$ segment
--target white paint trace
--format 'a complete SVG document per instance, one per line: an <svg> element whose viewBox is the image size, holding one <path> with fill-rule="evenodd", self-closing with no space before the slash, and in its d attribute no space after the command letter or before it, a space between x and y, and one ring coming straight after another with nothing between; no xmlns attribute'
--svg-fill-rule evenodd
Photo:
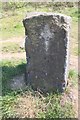
<svg viewBox="0 0 80 120"><path fill-rule="evenodd" d="M46 25L45 26L42 33L41 32L41 37L43 37L45 41L45 49L47 53L49 46L49 39L52 38L54 33L52 34L50 31L49 25L48 24Z"/></svg>

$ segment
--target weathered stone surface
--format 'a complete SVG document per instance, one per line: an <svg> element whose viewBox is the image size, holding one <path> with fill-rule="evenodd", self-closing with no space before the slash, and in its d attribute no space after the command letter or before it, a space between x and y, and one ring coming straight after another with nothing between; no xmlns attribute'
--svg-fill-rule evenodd
<svg viewBox="0 0 80 120"><path fill-rule="evenodd" d="M68 64L69 48L69 36L70 22L70 18L71 17L60 14L46 13L32 13L24 19L23 22L25 29L26 38L25 41L25 45L27 60L27 68L26 72L27 78L27 84L31 85L34 90L39 89L44 92L57 91L55 90L62 91L65 89L65 88L67 84L68 68Z"/></svg>

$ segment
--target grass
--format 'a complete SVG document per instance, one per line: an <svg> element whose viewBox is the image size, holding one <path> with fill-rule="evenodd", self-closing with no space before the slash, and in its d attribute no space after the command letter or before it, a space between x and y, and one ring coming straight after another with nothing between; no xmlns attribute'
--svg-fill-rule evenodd
<svg viewBox="0 0 80 120"><path fill-rule="evenodd" d="M46 106L46 111L41 111L43 112L39 113L39 117L44 118L50 119L51 118L73 118L74 117L74 113L73 108L71 104L72 103L65 102L65 104L63 105L61 105L61 99L62 95L58 94L53 94L55 95L51 94L50 95L49 94L45 100Z"/></svg>
<svg viewBox="0 0 80 120"><path fill-rule="evenodd" d="M36 7L36 8L35 10L35 5L28 4L25 8L25 6L17 9L5 11L3 8L2 13L2 18L0 19L1 27L2 25L1 30L1 35L3 40L13 37L18 36L24 36L24 29L22 21L25 16L27 13L28 12L34 12L32 11L36 12L34 11L39 12L39 11L44 12L58 12L68 15L70 15L75 23L76 21L77 23L78 19L77 17L80 15L78 15L78 11L76 7L74 8L75 7L70 8L64 7L64 12L62 7L60 10L58 7L55 7L55 10L52 5L43 4L43 5Z"/></svg>
<svg viewBox="0 0 80 120"><path fill-rule="evenodd" d="M9 94L5 96L3 96L2 101L2 108L1 106L2 114L3 118L8 117L14 117L15 115L15 113L13 109L14 105L15 104L17 99L17 95L14 94L14 93L10 93L12 94Z"/></svg>
<svg viewBox="0 0 80 120"><path fill-rule="evenodd" d="M21 90L16 91L12 91L6 87L6 82L9 81L10 81L10 79L19 74L22 74L25 70L25 65L26 61L24 60L10 60L12 61L6 60L4 60L0 62L0 66L2 67L3 74L2 78L2 82L4 87L3 88L2 106L1 108L3 115L3 117L13 117L17 116L17 112L18 112L18 117L20 116L19 111L16 111L15 107L16 108L18 106L19 100L18 98L21 97L24 99L24 96L26 96L26 100L27 102L29 95L30 97L30 102L35 105L32 105L32 106L36 106L35 107L36 112L34 117L37 116L35 117L42 118L67 118L74 117L75 113L72 106L72 103L68 101L66 103L64 99L65 104L61 104L61 102L63 94L53 93L55 94L51 93L53 94L47 94L47 96L41 95L42 94L37 94L36 92L31 89L31 91L28 87L25 91ZM75 71L70 71L69 74L69 78L72 79L76 77L76 75ZM23 102L22 105L20 102L20 106L23 106ZM25 107L26 109L26 105L25 103ZM33 101L35 101L35 104L34 103ZM23 115L25 115L24 112ZM20 109L22 109L21 107ZM32 109L31 107L30 109Z"/></svg>
<svg viewBox="0 0 80 120"><path fill-rule="evenodd" d="M76 46L73 50L75 55L78 56L80 56L80 48Z"/></svg>
<svg viewBox="0 0 80 120"><path fill-rule="evenodd" d="M15 106L18 107L17 105L20 104L21 108L18 109L22 109L22 112L24 112L23 108L23 104L25 103L21 103L18 100L19 97L22 97L23 100L25 95L26 101L28 100L28 97L30 97L31 105L36 107L35 108L35 113L34 117L50 119L51 118L74 118L75 114L71 101L66 101L66 99L65 98L62 102L62 96L64 99L64 95L62 93L62 95L55 93L49 94L46 96L44 96L40 94L38 94L33 91L30 92L30 88L25 91L21 90L12 92L9 87L8 89L7 86L7 82L8 82L15 76L21 74L25 72L25 67L26 61L23 59L19 60L15 59L11 60L6 60L0 61L0 68L2 68L2 88L3 96L0 100L0 106L2 101L2 106L1 108L3 117L16 117L18 111L15 112ZM49 5L44 4L39 6L35 5L28 4L25 8L25 6L13 9L12 8L8 10L1 9L2 17L0 20L1 26L1 30L0 37L2 37L2 40L5 40L9 38L21 36L24 36L24 28L22 22L23 19L27 12L37 11L48 12L59 12L68 15L72 17L71 39L71 54L77 55L77 43L78 38L77 33L78 23L77 25L78 19L78 15L80 18L80 15L76 13L78 11L76 7L75 8L73 7L56 7L52 5L48 4ZM19 44L11 42L5 42L5 44L3 44L2 51L4 53L11 52L9 53L18 52L24 52L24 49L21 49L19 45ZM77 85L77 74L75 70L70 70L69 74L69 78L74 86ZM29 105L27 105L25 104L24 109ZM32 108L33 107L29 108L32 110L34 107ZM21 116L19 112L19 117ZM31 101L35 101L35 105L34 102ZM27 112L28 110L24 111ZM22 115L25 116L25 114ZM75 42L75 46L74 44ZM79 12L80 14L80 11Z"/></svg>
<svg viewBox="0 0 80 120"><path fill-rule="evenodd" d="M25 67L26 61L22 59L20 60L12 59L14 60L9 61L11 60L6 60L0 61L0 68L2 68L2 94L3 96L0 100L1 107L0 105L1 108L0 108L2 112L2 116L5 117L14 117L15 115L15 110L14 112L13 108L16 103L17 97L17 94L20 92L18 90L18 93L17 92L17 91L11 91L10 88L7 87L7 82L9 82L11 78L12 78L17 75L21 74L25 72Z"/></svg>
<svg viewBox="0 0 80 120"><path fill-rule="evenodd" d="M78 73L73 69L72 68L69 72L68 78L69 78L73 86L76 86L74 87L78 86Z"/></svg>
<svg viewBox="0 0 80 120"><path fill-rule="evenodd" d="M75 55L79 55L77 54L78 52L78 33L79 35L78 30L78 23L73 21L72 22L71 27L70 40L70 54ZM74 43L75 43L75 44L74 45Z"/></svg>
<svg viewBox="0 0 80 120"><path fill-rule="evenodd" d="M1 35L0 35L2 38L3 39L7 39L12 37L24 35L24 29L22 23L21 19L22 21L22 17L18 15L19 16L15 15L15 16L11 16L6 18L1 19L0 21L2 26L1 29Z"/></svg>
<svg viewBox="0 0 80 120"><path fill-rule="evenodd" d="M56 94L49 94L46 96L40 97L42 96L38 97L37 98L35 105L36 107L35 109L39 111L34 115L38 117L39 118L49 118L47 119L52 118L71 118L71 117L73 118L75 114L74 109L73 111L72 103L67 101L64 105L61 105L62 95L58 94L54 93ZM29 94L30 93L30 89L26 91L24 92L23 90L21 91L15 91L13 92L9 90L9 92L6 86L4 90L4 94L5 93L2 99L3 100L1 110L2 108L3 117L13 117L17 116L17 112L15 112L15 105L16 107L19 101L18 102L18 98L21 96L23 96L23 93L26 97L26 101L27 99L27 97L29 97L29 95L31 95L30 101L31 99L35 100L37 94L36 94L32 91L31 90L31 94ZM3 69L2 68L3 72L3 76L2 81L4 85L4 87L6 83L6 81L10 80L12 77L16 76L16 75L21 73L22 74L25 70L25 61L23 60L17 60L19 61L15 60L10 61L8 60L3 60L0 64L0 65ZM72 79L76 78L76 72L74 70L70 70L69 74L69 78ZM28 95L28 96L27 95L26 92L28 93ZM33 105L33 101L31 101L32 103ZM19 112L18 115L19 116L20 116ZM24 100L24 97L23 98ZM42 99L43 98L45 99ZM25 106L26 108L26 105Z"/></svg>
<svg viewBox="0 0 80 120"><path fill-rule="evenodd" d="M23 19L27 13L28 12L34 12L32 11L41 12L39 11L44 12L53 12L65 14L71 16L72 20L71 25L71 43L70 41L71 45L71 54L76 55L77 55L79 54L80 56L80 52L78 50L78 17L80 17L80 10L79 10L75 7L63 7L65 6L61 7L55 7L55 5L52 6L52 4L43 4L39 5L38 3L38 5L34 4L33 5L31 4L27 4L25 8L25 6L13 9L11 7L11 11L10 9L8 10L2 9L1 14L2 12L2 18L0 19L1 27L0 38L1 36L2 40L5 40L9 38L16 37L24 36L25 34L25 32L22 21ZM8 45L5 44L3 47L3 52L7 52L7 51L9 52L10 50L7 50ZM13 49L12 52L16 51L12 48ZM20 49L18 49L21 51L24 51ZM13 47L16 46L16 45L13 45ZM9 47L11 47L10 44ZM18 46L19 48L19 45L17 45ZM75 42L75 46L74 44Z"/></svg>
<svg viewBox="0 0 80 120"><path fill-rule="evenodd" d="M16 75L21 74L19 73L25 72L25 67L26 61L23 59L19 60L10 60L12 61L8 60L4 60L0 62L0 67L2 67L2 72L3 76L1 77L3 77L2 80L5 81ZM8 75L8 73L9 73L9 74Z"/></svg>
<svg viewBox="0 0 80 120"><path fill-rule="evenodd" d="M50 119L50 118L74 118L75 117L75 111L74 110L71 102L67 101L67 100L64 101L64 103L61 102L63 100L62 98L63 95L60 95L60 94L55 93L53 94L53 93L52 94L49 94L47 96L41 95L40 93L35 92L32 90L30 91L30 89L24 92L23 91L17 94L17 92L15 93L15 92L13 92L3 97L2 112L3 112L3 117L12 117L13 118L13 117L17 117L18 116L18 117L22 117L25 116L25 117L28 117L28 114L29 114L29 116L31 116L31 114L34 114L31 112L31 114L29 113L29 111L34 111L35 114L34 117L36 117L36 118L46 118L46 119ZM29 102L26 107L26 103L28 102L29 99ZM22 98L22 101L20 101L20 98ZM25 105L25 110L23 104ZM27 111L29 106L29 111ZM22 111L19 111L20 109L22 109ZM19 109L18 109L18 106L20 106ZM28 104L32 104L30 106ZM24 101L24 103L22 101ZM24 112L26 112L26 114ZM25 99L25 101L24 100ZM17 111L17 110L19 110ZM66 102L65 101L66 101ZM35 110L35 111L34 110ZM28 112L28 113L27 113Z"/></svg>
<svg viewBox="0 0 80 120"><path fill-rule="evenodd" d="M0 66L2 69L2 90L3 94L8 94L6 93L10 91L8 89L10 88L7 88L7 81L8 83L10 79L17 75L25 73L25 67L26 61L24 59L18 60L12 59L14 60L9 61L11 60L6 60L0 61Z"/></svg>
<svg viewBox="0 0 80 120"><path fill-rule="evenodd" d="M17 43L13 42L5 42L2 46L2 50L0 50L4 53L8 52L9 53L14 53L21 52L25 52L25 49L20 47L21 46Z"/></svg>

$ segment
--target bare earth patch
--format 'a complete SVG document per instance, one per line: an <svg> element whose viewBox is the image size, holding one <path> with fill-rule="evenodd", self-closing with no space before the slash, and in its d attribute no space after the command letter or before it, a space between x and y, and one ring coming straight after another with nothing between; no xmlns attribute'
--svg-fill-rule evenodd
<svg viewBox="0 0 80 120"><path fill-rule="evenodd" d="M70 69L73 69L77 71L78 73L78 58L80 57L76 56L70 55Z"/></svg>
<svg viewBox="0 0 80 120"><path fill-rule="evenodd" d="M37 111L36 107L35 103L36 105L36 101L33 97L32 99L32 95L31 97L29 96L25 96L27 97L19 97L18 99L18 103L16 107L15 105L15 109L14 107L16 113L18 113L16 115L20 118L24 117L33 118L35 117L35 113L37 112L36 109Z"/></svg>
<svg viewBox="0 0 80 120"><path fill-rule="evenodd" d="M1 54L0 52L0 58L3 59L26 59L26 53L24 52L20 53L3 53Z"/></svg>
<svg viewBox="0 0 80 120"><path fill-rule="evenodd" d="M8 39L4 40L0 40L0 43L11 42L18 42L19 43L25 41L25 37L15 37Z"/></svg>
<svg viewBox="0 0 80 120"><path fill-rule="evenodd" d="M45 103L43 101L45 100L40 100L39 95L39 93L37 96L37 93L34 97L31 93L30 91L28 94L26 93L27 94L23 93L23 95L18 97L17 105L14 106L14 110L16 114L17 117L22 118L26 117L29 118L36 118L38 114L38 112L40 112L44 110L45 108ZM42 97L41 99L43 99Z"/></svg>

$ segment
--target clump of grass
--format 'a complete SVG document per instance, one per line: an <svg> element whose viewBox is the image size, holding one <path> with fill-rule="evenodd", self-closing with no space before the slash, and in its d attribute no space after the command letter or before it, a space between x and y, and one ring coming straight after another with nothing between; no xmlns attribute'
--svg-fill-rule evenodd
<svg viewBox="0 0 80 120"><path fill-rule="evenodd" d="M45 100L46 106L46 110L41 112L42 113L37 114L39 115L39 118L48 118L46 119L55 118L74 118L74 111L72 105L72 103L70 103L66 102L63 107L60 102L61 100L61 95L57 94L50 94L50 96L49 94Z"/></svg>
<svg viewBox="0 0 80 120"><path fill-rule="evenodd" d="M74 49L74 54L78 56L80 55L80 48L76 47Z"/></svg>
<svg viewBox="0 0 80 120"><path fill-rule="evenodd" d="M69 72L68 78L69 78L74 86L76 86L78 83L78 74L75 70L71 69Z"/></svg>
<svg viewBox="0 0 80 120"><path fill-rule="evenodd" d="M69 72L69 77L68 75L69 79L73 79L77 77L77 72L75 70L71 69Z"/></svg>
<svg viewBox="0 0 80 120"><path fill-rule="evenodd" d="M14 42L5 42L2 46L2 52L6 52L10 53L8 52L13 53L20 52L24 52L26 50L23 48L21 48L19 44Z"/></svg>
<svg viewBox="0 0 80 120"><path fill-rule="evenodd" d="M14 109L14 105L15 105L17 99L17 95L16 95L13 93L15 92L11 93L5 96L4 95L0 101L1 104L2 102L1 109L2 113L2 117L4 118L7 117L5 118L10 117L14 117L15 115L15 111L12 109Z"/></svg>

